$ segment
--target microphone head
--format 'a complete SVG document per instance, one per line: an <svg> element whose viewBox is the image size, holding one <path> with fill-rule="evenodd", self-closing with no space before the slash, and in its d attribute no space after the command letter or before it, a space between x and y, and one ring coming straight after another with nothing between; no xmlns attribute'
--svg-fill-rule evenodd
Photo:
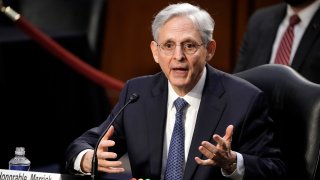
<svg viewBox="0 0 320 180"><path fill-rule="evenodd" d="M136 102L139 98L139 94L135 93L133 93L130 97L129 99L130 103Z"/></svg>

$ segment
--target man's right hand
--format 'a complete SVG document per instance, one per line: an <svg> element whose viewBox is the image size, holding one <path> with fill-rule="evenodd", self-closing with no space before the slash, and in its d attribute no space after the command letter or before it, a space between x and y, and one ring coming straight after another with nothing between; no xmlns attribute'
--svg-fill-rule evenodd
<svg viewBox="0 0 320 180"><path fill-rule="evenodd" d="M109 139L112 135L114 131L114 127L112 125L110 128L104 136L101 141L99 145L98 144L97 155L98 165L97 170L102 172L113 173L120 173L125 171L125 170L122 166L122 162L120 161L113 161L111 160L117 158L117 154L113 152L108 152L108 147L112 147L116 144L113 140L109 140ZM94 150L89 150L91 151L86 152L82 159L81 164L81 169L83 172L90 173L92 168L92 161Z"/></svg>

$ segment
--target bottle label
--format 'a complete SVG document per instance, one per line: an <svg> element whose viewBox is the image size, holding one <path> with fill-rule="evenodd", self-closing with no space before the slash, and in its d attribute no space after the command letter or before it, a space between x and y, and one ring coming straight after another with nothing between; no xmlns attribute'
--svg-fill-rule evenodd
<svg viewBox="0 0 320 180"><path fill-rule="evenodd" d="M29 171L30 166L16 165L12 165L8 168L11 170L18 170L25 171Z"/></svg>

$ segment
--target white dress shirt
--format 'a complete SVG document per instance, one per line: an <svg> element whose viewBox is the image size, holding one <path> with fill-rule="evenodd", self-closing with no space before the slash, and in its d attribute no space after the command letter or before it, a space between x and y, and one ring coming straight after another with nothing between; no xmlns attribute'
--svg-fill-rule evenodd
<svg viewBox="0 0 320 180"><path fill-rule="evenodd" d="M195 86L189 93L182 97L188 104L185 112L186 112L184 123L185 123L185 164L188 157L188 154L190 147L195 125L200 104L203 90L206 78L207 71L205 67L204 69L201 78ZM168 93L167 116L167 120L164 140L163 155L162 164L161 179L163 180L165 172L169 148L171 140L172 133L174 128L176 110L174 106L174 102L179 96L176 94L171 85L168 81ZM227 175L222 169L222 174L225 176L235 180L241 180L244 174L244 169L243 158L241 154L237 153L237 168L231 175Z"/></svg>

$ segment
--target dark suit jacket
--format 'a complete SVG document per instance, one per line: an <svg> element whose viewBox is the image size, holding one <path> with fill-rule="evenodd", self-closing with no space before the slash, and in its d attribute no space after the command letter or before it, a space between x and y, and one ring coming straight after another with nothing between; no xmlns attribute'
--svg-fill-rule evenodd
<svg viewBox="0 0 320 180"><path fill-rule="evenodd" d="M212 136L216 133L222 136L225 134L226 127L231 124L235 126L232 144L232 149L243 154L245 167L245 179L261 180L264 179L285 179L280 176L285 174L286 170L283 162L279 160L280 152L278 146L274 143L272 127L273 121L269 118L265 99L262 92L252 85L245 81L217 70L207 65L207 76L190 149L185 169L184 179L187 180L193 179L198 180L214 179L216 180L225 179L221 174L221 169L216 167L201 166L197 165L194 159L196 156L204 158L199 151L198 148L203 140L212 141ZM133 177L140 178L160 179L162 163L163 144L167 112L168 80L162 72L158 74L136 78L127 82L121 93L119 101L106 122L99 127L90 130L73 142L67 151L67 167L69 171L72 169L74 157L81 151L86 148L93 148L98 138L107 125L110 120L128 100L129 96L133 93L137 93L141 96L138 101L128 106L114 124L116 130L113 138L116 142L116 146L109 150L122 154L128 151Z"/></svg>
<svg viewBox="0 0 320 180"><path fill-rule="evenodd" d="M260 65L269 63L271 56L273 45L277 32L279 26L286 14L286 4L282 3L259 10L254 13L250 19L241 47L238 61L233 72L239 72ZM312 19L303 36L298 47L291 66L307 79L316 83L320 83L320 8L319 8Z"/></svg>

